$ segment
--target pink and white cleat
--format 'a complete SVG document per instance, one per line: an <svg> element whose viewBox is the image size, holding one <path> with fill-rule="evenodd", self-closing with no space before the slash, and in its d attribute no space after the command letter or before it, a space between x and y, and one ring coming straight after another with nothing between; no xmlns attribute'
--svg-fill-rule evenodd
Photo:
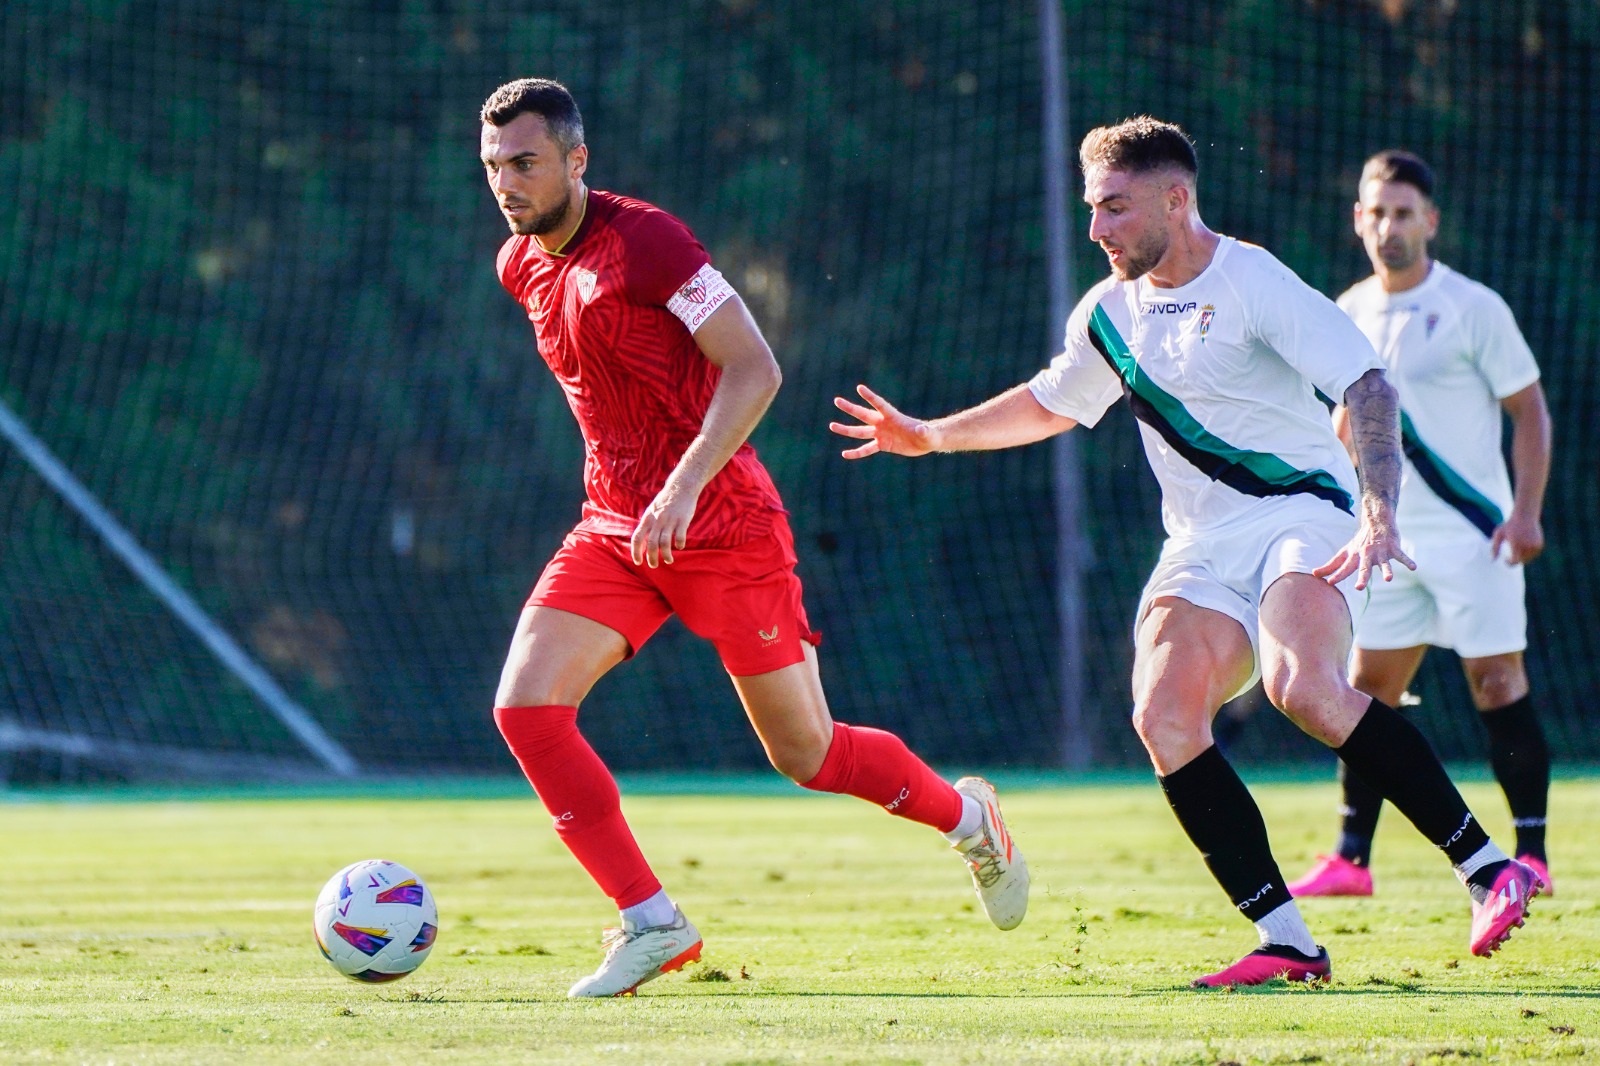
<svg viewBox="0 0 1600 1066"><path fill-rule="evenodd" d="M1548 870L1546 861L1530 854L1516 856L1516 861L1532 869L1543 883L1542 895L1549 897L1554 897L1554 886Z"/></svg>
<svg viewBox="0 0 1600 1066"><path fill-rule="evenodd" d="M1523 926L1531 901L1544 889L1544 882L1533 869L1519 861L1511 860L1496 877L1490 889L1481 901L1473 894L1470 948L1473 955L1488 957L1510 937L1512 929Z"/></svg>
<svg viewBox="0 0 1600 1066"><path fill-rule="evenodd" d="M1300 879L1285 886L1293 897L1331 896L1371 896L1373 892L1373 881L1370 869L1337 855L1318 855L1316 864Z"/></svg>
<svg viewBox="0 0 1600 1066"><path fill-rule="evenodd" d="M1319 947L1318 956L1308 956L1290 946L1273 944L1262 946L1220 971L1195 979L1190 986L1197 988L1259 985L1280 977L1292 982L1317 983L1331 980L1331 961L1326 948Z"/></svg>

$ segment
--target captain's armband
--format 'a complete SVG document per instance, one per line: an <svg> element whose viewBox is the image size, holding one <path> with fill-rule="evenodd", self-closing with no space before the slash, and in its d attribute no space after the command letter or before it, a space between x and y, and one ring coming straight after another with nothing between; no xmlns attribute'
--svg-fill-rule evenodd
<svg viewBox="0 0 1600 1066"><path fill-rule="evenodd" d="M734 290L719 271L707 262L667 300L667 309L682 321L692 335L711 315L714 311L736 295Z"/></svg>

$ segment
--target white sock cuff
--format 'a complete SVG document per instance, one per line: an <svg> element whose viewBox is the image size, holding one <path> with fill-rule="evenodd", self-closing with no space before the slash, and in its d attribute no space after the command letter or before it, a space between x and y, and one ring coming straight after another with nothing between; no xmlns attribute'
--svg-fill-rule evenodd
<svg viewBox="0 0 1600 1066"><path fill-rule="evenodd" d="M1254 922L1262 946L1274 944L1291 946L1309 956L1317 956L1318 948L1295 902L1291 899Z"/></svg>
<svg viewBox="0 0 1600 1066"><path fill-rule="evenodd" d="M1454 868L1458 877L1465 885L1468 878L1484 867L1499 862L1510 859L1497 845L1490 841L1462 863Z"/></svg>
<svg viewBox="0 0 1600 1066"><path fill-rule="evenodd" d="M983 809L974 798L963 793L959 793L962 800L962 813L956 826L944 836L952 844L956 844L978 832L982 825Z"/></svg>
<svg viewBox="0 0 1600 1066"><path fill-rule="evenodd" d="M635 930L672 924L677 910L663 888L653 895L640 903L623 909L619 912L625 926Z"/></svg>

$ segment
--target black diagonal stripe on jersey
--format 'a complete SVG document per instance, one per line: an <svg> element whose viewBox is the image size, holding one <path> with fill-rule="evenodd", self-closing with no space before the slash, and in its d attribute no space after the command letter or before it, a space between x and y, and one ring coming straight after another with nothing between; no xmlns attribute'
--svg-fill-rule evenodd
<svg viewBox="0 0 1600 1066"><path fill-rule="evenodd" d="M1126 345L1107 316L1098 306L1091 315L1088 333L1091 343L1123 382L1134 416L1157 432L1181 456L1203 474L1242 493L1263 498L1305 493L1325 500L1353 515L1353 502L1349 494L1325 470L1299 471L1276 456L1239 449L1207 432L1179 402L1140 372ZM1168 411L1192 425L1195 440L1177 427Z"/></svg>
<svg viewBox="0 0 1600 1066"><path fill-rule="evenodd" d="M1445 503L1455 509L1486 537L1492 537L1494 531L1503 521L1503 514L1495 503L1480 493L1457 472L1440 458L1422 441L1408 415L1402 409L1401 416L1402 451L1426 485Z"/></svg>

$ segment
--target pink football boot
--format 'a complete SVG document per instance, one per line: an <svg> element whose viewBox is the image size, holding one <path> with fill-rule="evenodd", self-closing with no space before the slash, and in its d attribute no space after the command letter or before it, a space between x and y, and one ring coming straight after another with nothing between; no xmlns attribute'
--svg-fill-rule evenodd
<svg viewBox="0 0 1600 1066"><path fill-rule="evenodd" d="M1266 945L1246 955L1235 963L1220 971L1195 979L1191 988L1260 985L1280 976L1291 982L1317 983L1331 980L1331 963L1327 949L1319 947L1318 956L1308 956L1291 947L1283 945Z"/></svg>
<svg viewBox="0 0 1600 1066"><path fill-rule="evenodd" d="M1318 855L1316 864L1300 879L1287 885L1288 890L1293 897L1327 896L1371 896L1373 892L1373 882L1370 870L1338 855Z"/></svg>
<svg viewBox="0 0 1600 1066"><path fill-rule="evenodd" d="M1513 860L1496 877L1486 897L1481 901L1473 899L1470 947L1472 954L1484 957L1491 955L1508 939L1513 929L1523 926L1530 902L1543 890L1544 884L1536 872L1521 862Z"/></svg>
<svg viewBox="0 0 1600 1066"><path fill-rule="evenodd" d="M1534 871L1543 883L1542 895L1546 897L1554 897L1554 886L1545 861L1530 854L1518 855L1516 860Z"/></svg>

